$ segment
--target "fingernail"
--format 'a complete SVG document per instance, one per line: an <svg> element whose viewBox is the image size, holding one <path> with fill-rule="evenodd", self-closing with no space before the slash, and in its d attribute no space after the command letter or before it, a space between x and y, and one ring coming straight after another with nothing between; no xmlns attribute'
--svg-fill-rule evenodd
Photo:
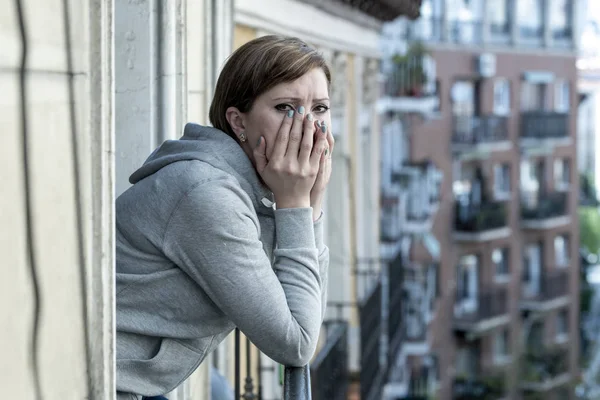
<svg viewBox="0 0 600 400"><path fill-rule="evenodd" d="M308 115L307 113L306 119L307 117L308 121L313 121L313 116L310 112Z"/></svg>
<svg viewBox="0 0 600 400"><path fill-rule="evenodd" d="M261 143L262 139L262 137L259 137L258 141L257 142L256 147L259 147Z"/></svg>
<svg viewBox="0 0 600 400"><path fill-rule="evenodd" d="M326 123L324 121L321 126L321 131L324 133L326 133L327 129Z"/></svg>
<svg viewBox="0 0 600 400"><path fill-rule="evenodd" d="M305 109L304 106L300 106L298 109L298 113L300 114L304 114Z"/></svg>
<svg viewBox="0 0 600 400"><path fill-rule="evenodd" d="M289 110L287 114L288 117L291 118L293 117L294 113L294 111L293 110Z"/></svg>

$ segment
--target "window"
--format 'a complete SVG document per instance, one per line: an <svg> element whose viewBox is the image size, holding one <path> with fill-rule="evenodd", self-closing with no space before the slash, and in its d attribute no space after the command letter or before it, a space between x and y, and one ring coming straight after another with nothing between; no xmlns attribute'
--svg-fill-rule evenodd
<svg viewBox="0 0 600 400"><path fill-rule="evenodd" d="M523 276L522 278L523 282L522 289L525 297L529 297L536 296L540 293L541 287L542 246L539 244L530 244L525 247L524 255Z"/></svg>
<svg viewBox="0 0 600 400"><path fill-rule="evenodd" d="M477 310L478 284L477 268L478 266L478 258L476 255L470 254L461 257L457 270L457 290L455 307L455 311L457 314L473 312Z"/></svg>
<svg viewBox="0 0 600 400"><path fill-rule="evenodd" d="M504 329L494 334L493 339L494 363L500 363L505 362L510 353L509 348L509 333L508 329Z"/></svg>
<svg viewBox="0 0 600 400"><path fill-rule="evenodd" d="M497 79L494 83L493 91L494 97L494 115L505 116L510 113L510 83L508 79Z"/></svg>
<svg viewBox="0 0 600 400"><path fill-rule="evenodd" d="M555 111L562 113L568 113L570 108L570 89L569 82L564 80L560 80L555 83Z"/></svg>
<svg viewBox="0 0 600 400"><path fill-rule="evenodd" d="M542 39L542 37L544 22L544 0L516 0L517 11L517 15L520 37L526 40L531 39L537 40Z"/></svg>
<svg viewBox="0 0 600 400"><path fill-rule="evenodd" d="M556 316L556 341L562 341L568 339L568 310L564 309L558 312Z"/></svg>
<svg viewBox="0 0 600 400"><path fill-rule="evenodd" d="M494 265L495 272L495 276L497 280L505 280L506 278L510 278L509 261L509 249L506 247L502 248L497 248L493 250L492 255L492 261Z"/></svg>
<svg viewBox="0 0 600 400"><path fill-rule="evenodd" d="M535 82L523 81L521 85L521 111L541 111L547 109L547 95L546 97L547 84Z"/></svg>
<svg viewBox="0 0 600 400"><path fill-rule="evenodd" d="M554 162L554 175L555 189L561 191L568 191L571 179L570 175L571 175L570 159L563 158L561 159L556 159Z"/></svg>
<svg viewBox="0 0 600 400"><path fill-rule="evenodd" d="M508 37L510 30L510 21L509 0L488 0L487 5L487 14L490 25L490 29L492 37L501 37L505 36Z"/></svg>
<svg viewBox="0 0 600 400"><path fill-rule="evenodd" d="M510 197L511 186L510 183L510 165L505 163L503 164L494 164L494 194L497 200L504 200Z"/></svg>
<svg viewBox="0 0 600 400"><path fill-rule="evenodd" d="M551 34L554 40L567 40L572 38L571 24L573 12L573 4L571 0L550 0L549 16L550 18L549 22L550 26Z"/></svg>
<svg viewBox="0 0 600 400"><path fill-rule="evenodd" d="M570 259L569 246L570 242L568 234L564 234L560 235L557 235L554 240L555 260L557 266L561 267L565 267L569 265Z"/></svg>

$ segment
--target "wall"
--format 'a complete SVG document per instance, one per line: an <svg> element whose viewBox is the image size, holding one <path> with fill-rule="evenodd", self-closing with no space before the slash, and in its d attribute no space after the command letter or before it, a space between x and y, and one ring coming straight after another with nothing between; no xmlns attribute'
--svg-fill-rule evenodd
<svg viewBox="0 0 600 400"><path fill-rule="evenodd" d="M0 45L3 50L0 60L0 85L4 91L0 101L0 126L5 140L1 152L3 194L0 198L0 249L4 255L1 289L4 311L1 351L0 383L5 397L18 399L111 398L113 394L113 271L113 195L113 144L111 60L111 1L65 1L51 0L11 2L0 15ZM24 66L26 70L24 87L19 86L19 72ZM19 26L19 11L23 18L26 47Z"/></svg>

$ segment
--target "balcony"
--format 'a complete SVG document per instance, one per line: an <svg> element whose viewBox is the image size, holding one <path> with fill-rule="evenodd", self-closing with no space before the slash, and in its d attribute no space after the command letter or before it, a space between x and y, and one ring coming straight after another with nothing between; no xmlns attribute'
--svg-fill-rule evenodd
<svg viewBox="0 0 600 400"><path fill-rule="evenodd" d="M482 42L483 34L483 24L479 21L458 20L448 21L450 29L449 34L449 40L454 43L461 44L479 44Z"/></svg>
<svg viewBox="0 0 600 400"><path fill-rule="evenodd" d="M498 399L504 396L506 391L506 387L504 374L499 372L484 372L478 377L458 377L454 379L452 391L453 393L452 398L455 400L469 400L474 399L487 400Z"/></svg>
<svg viewBox="0 0 600 400"><path fill-rule="evenodd" d="M569 303L569 272L567 268L563 270L555 270L545 273L543 276L536 279L530 278L522 283L522 296L520 304L522 310L531 311L545 311L564 306Z"/></svg>
<svg viewBox="0 0 600 400"><path fill-rule="evenodd" d="M567 384L571 379L568 368L568 348L546 348L536 352L529 350L523 357L521 368L522 368L520 388L526 393L544 392Z"/></svg>
<svg viewBox="0 0 600 400"><path fill-rule="evenodd" d="M380 281L359 308L360 323L360 389L361 393L360 398L367 400L373 400L381 398L386 372L380 363L380 342L382 331L382 285Z"/></svg>
<svg viewBox="0 0 600 400"><path fill-rule="evenodd" d="M466 297L457 292L454 307L454 312L453 325L456 332L461 332L472 338L492 328L508 323L510 318L508 304L508 299L506 287L495 287L480 288L478 294L473 298Z"/></svg>
<svg viewBox="0 0 600 400"><path fill-rule="evenodd" d="M530 111L521 113L521 124L520 128L521 144L526 147L536 147L545 144L550 144L554 143L558 145L570 143L569 120L568 114L555 112L543 111Z"/></svg>
<svg viewBox="0 0 600 400"><path fill-rule="evenodd" d="M570 219L568 215L568 192L558 192L544 193L532 191L533 192L522 192L521 216L523 229L549 229L569 223Z"/></svg>
<svg viewBox="0 0 600 400"><path fill-rule="evenodd" d="M405 55L397 55L393 57L393 64L391 70L387 73L382 92L386 95L378 102L378 108L381 113L388 112L402 112L406 113L431 114L439 107L439 100L435 93L434 77L435 73L433 61L422 44L417 42L413 44Z"/></svg>
<svg viewBox="0 0 600 400"><path fill-rule="evenodd" d="M507 208L505 202L486 202L479 204L471 204L467 202L457 201L455 207L455 214L454 239L461 241L475 241L477 242L491 240L506 237L510 235L510 230L507 226Z"/></svg>
<svg viewBox="0 0 600 400"><path fill-rule="evenodd" d="M452 144L454 152L472 152L501 150L510 149L511 143L509 140L507 118L498 116L488 115L490 116L455 116L453 122L453 129Z"/></svg>
<svg viewBox="0 0 600 400"><path fill-rule="evenodd" d="M348 362L348 343L347 339L348 327L346 323L340 322L327 329L328 333L326 343L316 356L311 365L311 386L312 398L315 400L346 400L349 385Z"/></svg>

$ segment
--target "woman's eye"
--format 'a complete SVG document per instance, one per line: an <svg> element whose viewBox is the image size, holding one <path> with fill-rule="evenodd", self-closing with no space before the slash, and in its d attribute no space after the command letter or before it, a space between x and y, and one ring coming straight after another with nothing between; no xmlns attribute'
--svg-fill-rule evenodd
<svg viewBox="0 0 600 400"><path fill-rule="evenodd" d="M289 104L279 104L275 106L276 109L280 111L287 111L292 110L295 108Z"/></svg>
<svg viewBox="0 0 600 400"><path fill-rule="evenodd" d="M319 113L323 113L327 112L330 108L330 107L323 105L319 105L315 107L313 112Z"/></svg>

